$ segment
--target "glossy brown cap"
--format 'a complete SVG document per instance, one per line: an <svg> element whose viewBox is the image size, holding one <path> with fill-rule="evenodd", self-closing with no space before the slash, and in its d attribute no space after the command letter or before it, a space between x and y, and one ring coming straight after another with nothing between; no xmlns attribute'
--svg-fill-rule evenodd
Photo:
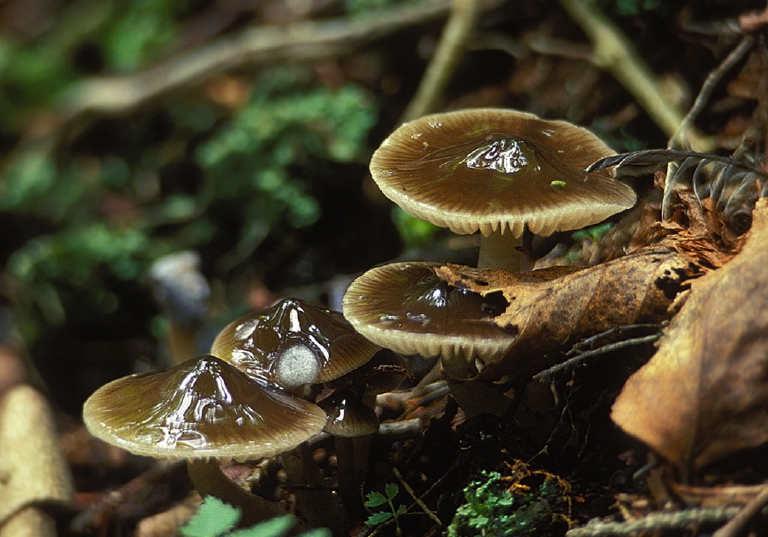
<svg viewBox="0 0 768 537"><path fill-rule="evenodd" d="M389 264L369 270L351 283L343 299L343 313L356 330L375 343L403 354L418 354L429 357L439 355L445 359L462 357L468 360L475 357L485 360L502 355L513 343L517 335L514 329L505 329L494 324L492 318L505 310L507 303L502 297L489 296L485 297L450 286L436 275L433 268L440 264L424 262L407 262Z"/></svg>
<svg viewBox="0 0 768 537"><path fill-rule="evenodd" d="M288 389L303 385L324 383L337 378L365 364L380 348L357 333L340 313L324 309L307 302L295 299L286 299L277 303L267 310L249 314L227 325L214 340L210 353L230 363L250 376L264 382Z"/></svg>
<svg viewBox="0 0 768 537"><path fill-rule="evenodd" d="M378 430L379 420L374 410L363 402L361 398L356 395L350 390L338 390L328 397L319 402L319 406L327 413L327 421L324 431L334 436L345 437L354 437L372 434Z"/></svg>
<svg viewBox="0 0 768 537"><path fill-rule="evenodd" d="M487 236L497 231L520 237L526 225L534 234L544 235L590 226L634 205L637 196L630 187L614 179L608 170L585 176L584 169L596 160L616 154L589 130L561 121L543 120L532 114L506 109L470 109L426 116L403 125L388 137L373 155L370 165L372 176L384 194L410 214L458 233L467 234L480 231Z"/></svg>
<svg viewBox="0 0 768 537"><path fill-rule="evenodd" d="M163 372L133 375L110 382L96 391L84 404L83 417L88 430L98 438L136 454L164 459L194 459L207 458L244 460L275 456L296 446L323 430L327 416L318 406L282 392L266 388L225 362L212 356L203 356L188 361Z"/></svg>

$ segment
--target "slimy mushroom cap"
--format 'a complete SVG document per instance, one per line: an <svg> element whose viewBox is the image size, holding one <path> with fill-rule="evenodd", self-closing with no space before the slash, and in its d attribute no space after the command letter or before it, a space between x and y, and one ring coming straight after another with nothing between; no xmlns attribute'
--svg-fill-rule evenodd
<svg viewBox="0 0 768 537"><path fill-rule="evenodd" d="M302 385L324 383L339 377L363 365L379 350L378 346L370 342L355 331L339 312L330 311L298 299L284 299L263 312L248 314L227 325L219 334L212 345L211 354L218 356L257 380L290 390Z"/></svg>
<svg viewBox="0 0 768 537"><path fill-rule="evenodd" d="M514 329L504 329L493 323L491 319L505 310L506 302L502 297L484 296L449 286L436 275L434 269L439 264L424 262L405 262L385 265L370 270L352 282L343 299L344 315L356 329L367 338L382 346L403 354L418 354L429 357L439 355L445 360L462 357L468 360L475 357L483 360L498 356L511 346L517 335Z"/></svg>
<svg viewBox="0 0 768 537"><path fill-rule="evenodd" d="M164 459L202 459L206 458L243 460L274 456L290 449L323 430L326 420L325 414L318 406L285 393L262 386L229 364L213 356L201 356L162 372L133 375L115 380L99 388L84 404L83 417L88 430L96 437L136 454Z"/></svg>
<svg viewBox="0 0 768 537"><path fill-rule="evenodd" d="M634 205L637 197L631 188L613 178L609 171L585 175L583 170L597 159L616 154L608 146L588 130L563 121L543 120L532 114L506 109L470 109L422 117L403 125L388 137L373 155L370 166L372 176L384 194L410 214L461 234L481 232L485 237L497 232L520 236L526 226L535 234L543 235L590 226Z"/></svg>

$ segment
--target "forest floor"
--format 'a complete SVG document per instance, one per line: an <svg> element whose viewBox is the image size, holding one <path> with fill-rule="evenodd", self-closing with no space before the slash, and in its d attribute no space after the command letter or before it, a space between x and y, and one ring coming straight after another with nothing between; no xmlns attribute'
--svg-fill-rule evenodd
<svg viewBox="0 0 768 537"><path fill-rule="evenodd" d="M514 351L489 363L464 365L495 387L491 399L458 405L466 378L453 378L437 357L404 356L385 349L375 359L403 380L374 398L380 429L370 437L359 504L338 515L339 441L323 432L306 443L322 485L299 483L287 475L281 457L223 464L229 479L297 516L301 530L331 525L336 535L476 536L758 536L768 534L768 487L765 362L768 352L766 275L768 104L764 6L756 2L461 0L412 1L266 0L254 6L202 2L192 10L167 1L168 13L146 13L174 29L161 54L120 70L111 66L107 38L73 32L77 5L46 6L35 20L7 8L1 21L6 34L41 51L62 41L69 78L61 98L36 102L20 76L1 87L20 104L6 110L4 180L0 190L2 329L0 366L0 535L176 536L201 505L182 461L155 461L95 439L82 423L82 405L97 388L122 376L170 367L181 343L204 355L218 329L246 311L261 311L280 298L295 297L338 311L348 283L373 267L396 261L429 261L446 290L504 304L481 322L517 335ZM604 164L637 192L638 203L596 227L533 238L524 248L537 274L523 290L525 275L474 269L479 238L429 226L397 209L378 189L367 166L372 154L401 123L427 114L473 108L511 108L586 127L617 152L634 156ZM152 267L159 257L193 249L200 257L176 275L194 280L170 301ZM118 34L117 15L102 14L98 22ZM307 489L320 489L331 504L308 499ZM199 310L192 298L204 286ZM228 535L227 526L205 535Z"/></svg>

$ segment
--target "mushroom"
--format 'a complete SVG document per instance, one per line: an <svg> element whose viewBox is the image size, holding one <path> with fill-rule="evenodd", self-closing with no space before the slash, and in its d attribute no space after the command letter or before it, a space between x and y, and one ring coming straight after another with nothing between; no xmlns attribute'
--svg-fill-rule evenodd
<svg viewBox="0 0 768 537"><path fill-rule="evenodd" d="M371 158L370 169L374 180L385 195L411 215L461 234L482 233L477 266L484 268L519 269L519 257L507 237L520 238L526 228L535 234L545 235L592 225L634 205L637 196L630 187L614 179L609 171L584 175L585 168L599 159L616 154L608 146L588 130L563 121L543 120L530 113L503 109L470 109L426 116L402 125L383 142Z"/></svg>
<svg viewBox="0 0 768 537"><path fill-rule="evenodd" d="M375 343L403 354L430 357L439 356L453 393L464 410L470 415L488 411L503 413L509 405L509 400L494 390L481 390L484 394L478 395L478 386L471 380L486 363L497 360L511 348L518 334L515 327L501 328L491 320L504 311L509 304L501 295L491 294L484 297L449 285L437 276L434 269L441 264L426 262L403 262L389 264L371 269L352 282L343 299L343 311L346 318L356 330Z"/></svg>
<svg viewBox="0 0 768 537"><path fill-rule="evenodd" d="M161 372L133 375L115 380L99 388L84 404L83 419L90 433L104 441L140 455L169 460L187 459L190 476L200 495L209 494L243 508L243 523L248 524L283 513L276 505L262 498L246 492L224 477L217 460L243 460L270 457L291 449L322 431L326 421L325 413L316 405L283 392L263 386L221 359L211 356L201 356Z"/></svg>
<svg viewBox="0 0 768 537"><path fill-rule="evenodd" d="M311 398L313 388L343 376L367 363L380 348L356 332L341 313L328 310L298 299L283 299L265 311L248 314L227 325L216 337L211 348L211 353L229 362L255 380ZM307 518L318 526L330 527L339 521L335 511L335 503L316 468L308 446L303 443L281 455L284 468L291 482L297 486L296 494Z"/></svg>
<svg viewBox="0 0 768 537"><path fill-rule="evenodd" d="M346 318L357 331L375 343L403 354L419 354L426 357L441 356L444 364L462 377L466 376L465 365L473 360L482 361L504 353L516 339L516 332L496 326L491 319L504 311L508 302L501 296L483 296L450 286L436 275L434 269L440 263L422 262L402 262L389 264L371 269L353 281L343 299L343 311Z"/></svg>
<svg viewBox="0 0 768 537"><path fill-rule="evenodd" d="M208 301L210 294L210 288L200 269L201 259L197 252L186 250L169 254L155 260L150 269L149 277L154 297L168 323L168 344L171 364L175 365L199 355L197 336L208 314Z"/></svg>
<svg viewBox="0 0 768 537"><path fill-rule="evenodd" d="M337 452L339 494L348 512L363 513L362 490L367 471L371 437L378 430L379 420L374 411L355 390L348 388L338 390L318 403L327 415L327 422L324 430L333 436Z"/></svg>
<svg viewBox="0 0 768 537"><path fill-rule="evenodd" d="M339 312L330 311L297 299L283 299L264 312L249 313L227 325L216 337L211 348L211 354L220 357L258 381L292 391L306 385L321 384L342 376L365 364L380 348L357 333Z"/></svg>

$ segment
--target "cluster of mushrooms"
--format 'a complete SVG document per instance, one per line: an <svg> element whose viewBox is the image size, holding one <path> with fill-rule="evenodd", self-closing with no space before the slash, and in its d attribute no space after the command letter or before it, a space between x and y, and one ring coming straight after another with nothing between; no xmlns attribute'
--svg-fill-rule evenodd
<svg viewBox="0 0 768 537"><path fill-rule="evenodd" d="M610 169L588 174L584 171L591 163L616 154L602 141L589 131L564 121L543 120L534 115L513 110L474 109L427 116L404 125L386 139L372 157L371 174L383 193L410 214L462 234L481 232L477 269L519 272L521 259L520 238L526 233L544 235L591 226L636 204L635 190L615 179ZM492 319L510 306L502 297L483 296L449 284L438 275L439 263L405 262L376 267L352 282L343 299L343 312L354 328L374 343L404 354L418 354L428 357L439 356L453 395L468 415L485 412L504 413L510 400L476 378L483 368L507 358L519 335L514 327L497 326Z"/></svg>
<svg viewBox="0 0 768 537"><path fill-rule="evenodd" d="M113 381L96 391L84 405L84 422L96 437L140 455L173 460L188 459L190 474L198 491L244 507L245 521L272 516L281 512L275 505L237 488L222 475L218 461L266 458L294 450L323 430L338 438L340 491L344 503L354 504L361 496L360 472L342 484L341 438L366 438L378 429L378 421L370 403L373 383L338 381L360 370L383 347L405 355L440 356L448 380L469 380L483 364L501 359L514 343L517 334L490 321L507 305L449 285L435 274L436 263L406 262L380 266L365 273L350 285L343 300L343 315L296 300L283 300L268 310L240 318L223 329L207 354L158 373L135 375ZM584 174L589 164L615 153L589 131L563 121L545 121L533 115L512 110L478 109L427 116L402 126L384 141L371 160L371 174L385 195L410 214L461 234L482 233L478 267L518 271L518 242L524 230L543 235L590 226L634 205L635 192L606 171ZM322 387L334 382L339 385L331 395L316 402ZM451 385L461 405L463 382Z"/></svg>
<svg viewBox="0 0 768 537"><path fill-rule="evenodd" d="M272 457L294 450L312 437L324 431L338 438L337 450L348 449L349 442L357 440L366 449L365 440L378 429L378 419L371 405L371 395L393 387L371 373L355 376L362 366L369 364L380 348L355 332L342 315L296 299L284 299L265 311L249 314L228 324L214 340L209 354L188 360L165 371L133 375L115 380L98 389L85 403L83 413L85 424L94 436L136 454L164 460L186 460L191 478L200 495L212 495L243 509L243 523L247 524L284 513L277 505L244 491L229 481L220 470L219 462L233 460L241 461ZM339 462L339 471L345 470L346 483L357 492L344 489L348 498L360 497L360 470L355 466L360 457L352 453ZM284 465L293 464L296 474L307 474L306 462L299 451L292 458L284 457ZM337 390L316 405L315 400L322 387L336 380Z"/></svg>

